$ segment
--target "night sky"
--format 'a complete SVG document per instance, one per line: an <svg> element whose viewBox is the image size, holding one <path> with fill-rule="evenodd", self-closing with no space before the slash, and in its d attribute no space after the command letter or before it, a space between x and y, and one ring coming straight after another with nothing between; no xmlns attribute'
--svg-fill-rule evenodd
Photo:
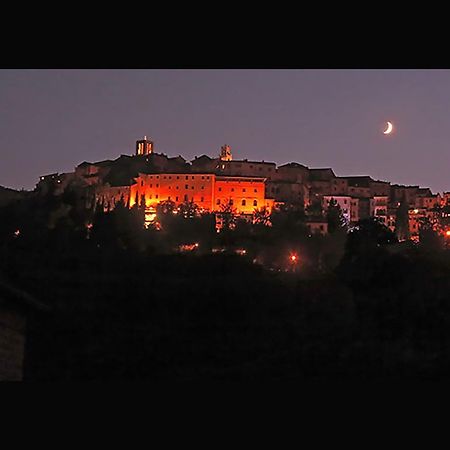
<svg viewBox="0 0 450 450"><path fill-rule="evenodd" d="M394 183L417 184L439 192L450 189L450 70L0 70L0 185L16 188L32 189L42 174L71 171L81 162L115 158L122 154L133 154L136 140L146 135L155 141L155 151L175 156L180 154L189 160L202 154L217 156L222 144L231 145L234 158L271 161L280 164L295 161L311 167L332 167L337 175L367 175ZM388 137L382 134L384 123L389 120L395 124L395 132Z"/></svg>

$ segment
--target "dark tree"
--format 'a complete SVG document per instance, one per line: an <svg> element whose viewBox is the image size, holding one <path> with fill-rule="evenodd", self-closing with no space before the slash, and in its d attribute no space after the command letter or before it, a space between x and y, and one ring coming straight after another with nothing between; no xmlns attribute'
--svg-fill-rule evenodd
<svg viewBox="0 0 450 450"><path fill-rule="evenodd" d="M396 213L396 223L395 232L397 236L400 241L408 240L410 238L409 223L409 206L407 200L404 198L400 203Z"/></svg>
<svg viewBox="0 0 450 450"><path fill-rule="evenodd" d="M341 208L335 199L331 199L327 211L326 216L328 224L328 230L330 234L341 232L346 232L347 227L347 223L343 214Z"/></svg>

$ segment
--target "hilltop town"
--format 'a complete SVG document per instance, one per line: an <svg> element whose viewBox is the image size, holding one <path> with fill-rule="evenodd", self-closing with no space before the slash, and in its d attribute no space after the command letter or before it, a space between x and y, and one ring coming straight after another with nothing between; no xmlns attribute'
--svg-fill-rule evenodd
<svg viewBox="0 0 450 450"><path fill-rule="evenodd" d="M235 159L230 146L223 145L216 157L201 155L190 161L156 152L151 139L137 140L135 151L111 160L80 163L73 172L42 175L33 192L0 191L0 379L40 380L174 380L245 379L353 377L383 379L404 374L413 377L448 377L450 334L450 233L448 193L434 194L426 187L398 185L364 176L339 176L330 168L311 168L296 162L280 165L270 162Z"/></svg>
<svg viewBox="0 0 450 450"><path fill-rule="evenodd" d="M450 192L432 193L430 189L416 185L407 186L373 179L369 176L337 176L332 168L311 168L296 162L277 166L274 162L234 159L229 145L222 146L217 157L202 155L188 162L181 156L171 157L154 151L154 141L145 138L136 142L134 155L123 154L116 159L81 163L70 173L55 173L41 176L36 188L39 194L53 193L57 196L70 187L79 191L86 207L93 208L100 203L105 210L113 209L119 201L131 208L136 204L145 207L147 225L156 220L156 207L163 202L173 202L176 207L186 202L194 203L200 212L215 212L217 229L221 229L221 215L227 207L237 216L251 221L255 212L263 210L269 212L282 205L290 205L303 208L306 213L306 223L311 233L327 234L328 230L326 214L330 204L338 206L349 229L357 225L360 220L374 217L396 234L400 241L407 239L418 240L421 226L425 223L444 235L447 231L448 206L450 199Z"/></svg>

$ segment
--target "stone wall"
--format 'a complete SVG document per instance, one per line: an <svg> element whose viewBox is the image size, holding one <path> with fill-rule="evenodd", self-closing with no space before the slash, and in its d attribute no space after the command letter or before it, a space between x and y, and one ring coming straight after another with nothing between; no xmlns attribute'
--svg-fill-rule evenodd
<svg viewBox="0 0 450 450"><path fill-rule="evenodd" d="M17 381L22 380L23 376L24 346L25 348L25 330L26 320L24 314L9 308L2 303L0 298L0 381Z"/></svg>

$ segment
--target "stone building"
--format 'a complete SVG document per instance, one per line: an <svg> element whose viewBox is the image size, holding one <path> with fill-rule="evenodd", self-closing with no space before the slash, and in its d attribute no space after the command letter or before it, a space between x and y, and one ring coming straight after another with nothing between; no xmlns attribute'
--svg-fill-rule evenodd
<svg viewBox="0 0 450 450"><path fill-rule="evenodd" d="M24 370L27 342L27 322L32 314L37 310L47 310L48 308L26 293L12 286L4 281L0 280L0 381L21 381L24 376Z"/></svg>

